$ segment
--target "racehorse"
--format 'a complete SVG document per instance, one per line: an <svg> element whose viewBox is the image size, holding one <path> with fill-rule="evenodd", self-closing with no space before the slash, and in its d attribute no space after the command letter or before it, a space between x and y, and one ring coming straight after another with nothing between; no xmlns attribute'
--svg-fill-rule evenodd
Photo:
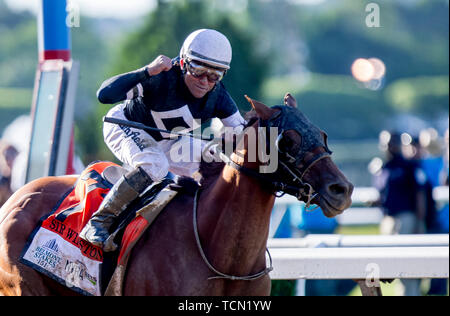
<svg viewBox="0 0 450 316"><path fill-rule="evenodd" d="M233 153L223 158L225 162L201 162L200 172L204 178L195 194L178 194L143 235L132 251L123 285L123 295L179 295L183 296L222 295L269 295L271 286L266 257L266 245L268 237L270 217L277 192L292 194L307 203L319 205L326 216L331 217L341 213L350 206L353 186L331 160L325 133L312 124L296 107L296 101L288 95L283 106L269 107L257 101L249 99L253 108L247 129L267 130L271 127L277 128L276 146L279 158L279 166L274 173L261 173L259 168L265 164L259 158L255 161L248 159L253 140L249 137L241 137ZM48 213L62 196L74 185L76 177L43 177L26 185L16 192L0 210L0 293L8 295L70 295L75 293L36 271L20 263L19 257L28 237L41 217ZM257 141L268 134L257 133Z"/></svg>

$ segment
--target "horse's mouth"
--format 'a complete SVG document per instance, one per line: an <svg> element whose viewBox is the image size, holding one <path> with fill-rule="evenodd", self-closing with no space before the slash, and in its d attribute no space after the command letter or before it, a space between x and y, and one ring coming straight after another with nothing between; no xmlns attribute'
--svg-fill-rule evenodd
<svg viewBox="0 0 450 316"><path fill-rule="evenodd" d="M343 213L347 208L344 208L342 209L334 207L328 200L321 195L318 198L317 206L318 204L322 210L323 213L326 217L331 218Z"/></svg>

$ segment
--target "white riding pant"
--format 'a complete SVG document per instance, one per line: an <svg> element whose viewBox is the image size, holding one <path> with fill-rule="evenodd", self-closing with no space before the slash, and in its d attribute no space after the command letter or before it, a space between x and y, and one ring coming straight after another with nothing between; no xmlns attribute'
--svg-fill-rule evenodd
<svg viewBox="0 0 450 316"><path fill-rule="evenodd" d="M192 176L199 168L202 152L206 142L189 137L182 137L174 139L157 141L146 132L142 130L110 123L104 123L103 129L104 139L106 144L113 153L121 162L134 168L140 167L151 177L153 181L158 181L165 177L169 171L177 175L184 176ZM109 111L107 116L119 119L127 120L123 111L125 104L118 104Z"/></svg>

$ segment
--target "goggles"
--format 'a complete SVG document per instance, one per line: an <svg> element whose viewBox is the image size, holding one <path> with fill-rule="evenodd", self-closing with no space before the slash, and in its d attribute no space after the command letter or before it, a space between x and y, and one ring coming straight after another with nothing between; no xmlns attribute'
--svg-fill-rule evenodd
<svg viewBox="0 0 450 316"><path fill-rule="evenodd" d="M189 73L194 77L198 79L200 79L206 76L209 82L213 83L220 81L224 77L226 70L221 70L212 68L205 65L199 62L198 62L191 60L186 60L186 68Z"/></svg>

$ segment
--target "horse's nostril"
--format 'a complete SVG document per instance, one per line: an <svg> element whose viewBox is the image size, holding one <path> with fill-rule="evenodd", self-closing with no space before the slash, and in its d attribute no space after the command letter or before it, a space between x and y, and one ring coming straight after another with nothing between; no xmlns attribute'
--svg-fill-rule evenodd
<svg viewBox="0 0 450 316"><path fill-rule="evenodd" d="M328 187L330 193L334 195L346 195L349 190L348 186L338 183L337 183L330 185L329 188Z"/></svg>

